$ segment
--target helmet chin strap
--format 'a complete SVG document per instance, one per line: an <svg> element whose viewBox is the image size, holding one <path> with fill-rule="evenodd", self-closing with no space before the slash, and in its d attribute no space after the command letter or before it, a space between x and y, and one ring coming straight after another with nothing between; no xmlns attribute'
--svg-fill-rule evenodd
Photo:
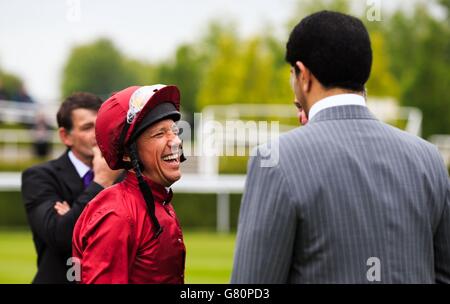
<svg viewBox="0 0 450 304"><path fill-rule="evenodd" d="M131 162L138 180L139 187L147 206L148 213L153 223L154 228L155 232L153 239L158 237L161 233L163 231L163 227L161 227L157 218L155 214L155 205L153 195L150 187L145 181L142 174L140 163L141 163L137 152L137 146L136 141L133 141L130 146L130 154Z"/></svg>
<svg viewBox="0 0 450 304"><path fill-rule="evenodd" d="M183 149L183 142L182 140L181 147L181 152L180 159L180 163L185 161L187 160L184 154Z"/></svg>

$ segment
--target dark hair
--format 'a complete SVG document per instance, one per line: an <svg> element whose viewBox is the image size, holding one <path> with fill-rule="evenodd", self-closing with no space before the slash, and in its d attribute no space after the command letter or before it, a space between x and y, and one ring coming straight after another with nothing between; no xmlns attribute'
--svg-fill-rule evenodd
<svg viewBox="0 0 450 304"><path fill-rule="evenodd" d="M325 88L332 88L336 87L358 91L364 91L364 85L369 78L372 62L372 52L369 35L363 23L357 18L342 13L327 11L321 11L306 17L298 23L292 31L286 46L286 61L290 63L295 69L298 74L299 70L296 66L296 61L301 61L311 72Z"/></svg>
<svg viewBox="0 0 450 304"><path fill-rule="evenodd" d="M73 128L72 115L72 111L80 108L84 109L88 109L98 111L103 101L97 96L93 94L85 92L76 92L69 96L65 100L61 105L57 113L57 119L58 127L62 127L69 131Z"/></svg>

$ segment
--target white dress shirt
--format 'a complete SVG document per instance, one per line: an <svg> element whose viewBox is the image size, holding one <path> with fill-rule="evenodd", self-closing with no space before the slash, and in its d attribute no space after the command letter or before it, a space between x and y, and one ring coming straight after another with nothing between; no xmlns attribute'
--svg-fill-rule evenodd
<svg viewBox="0 0 450 304"><path fill-rule="evenodd" d="M80 177L83 178L84 176L91 168L85 164L74 155L72 151L68 151L68 156L70 160L71 161Z"/></svg>
<svg viewBox="0 0 450 304"><path fill-rule="evenodd" d="M340 95L335 95L324 98L316 102L311 108L308 116L308 120L310 120L320 111L329 108L337 106L351 105L355 105L366 106L365 98L363 96L355 94L338 94Z"/></svg>

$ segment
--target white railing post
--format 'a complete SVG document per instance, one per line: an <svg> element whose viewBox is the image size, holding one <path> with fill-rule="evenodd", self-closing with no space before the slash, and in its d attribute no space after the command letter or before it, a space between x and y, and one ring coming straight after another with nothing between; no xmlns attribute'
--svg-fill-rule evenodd
<svg viewBox="0 0 450 304"><path fill-rule="evenodd" d="M217 132L211 127L213 127L214 115L214 111L207 108L203 110L201 118L195 122L199 125L197 126L196 139L197 147L196 152L199 159L199 170L200 174L211 176L217 176L219 172L219 162L218 155L213 155L216 153L212 153L212 141L216 139L209 132Z"/></svg>
<svg viewBox="0 0 450 304"><path fill-rule="evenodd" d="M230 231L230 194L226 192L219 192L221 193L217 193L217 231L221 233L229 233Z"/></svg>
<svg viewBox="0 0 450 304"><path fill-rule="evenodd" d="M402 109L407 112L407 124L405 128L405 131L420 137L421 136L422 116L423 118L422 112L420 109L411 107L406 107Z"/></svg>

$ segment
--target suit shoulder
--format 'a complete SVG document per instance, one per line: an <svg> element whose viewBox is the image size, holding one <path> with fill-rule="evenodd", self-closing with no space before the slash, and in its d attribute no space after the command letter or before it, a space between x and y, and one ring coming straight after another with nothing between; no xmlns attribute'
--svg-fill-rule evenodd
<svg viewBox="0 0 450 304"><path fill-rule="evenodd" d="M382 123L385 127L395 138L397 140L403 145L405 145L410 148L415 149L425 150L432 153L432 154L439 155L437 147L432 144L424 139L420 137L407 132L385 123Z"/></svg>
<svg viewBox="0 0 450 304"><path fill-rule="evenodd" d="M57 160L51 160L46 162L34 165L26 169L22 172L22 178L29 176L40 175L48 175L51 173L56 171L55 162Z"/></svg>
<svg viewBox="0 0 450 304"><path fill-rule="evenodd" d="M65 170L76 169L72 166L68 166L69 163L70 165L70 161L67 155L67 153L63 153L60 157L32 166L29 168L25 169L22 173L22 175L39 174L52 173L62 169L63 170Z"/></svg>
<svg viewBox="0 0 450 304"><path fill-rule="evenodd" d="M286 144L290 143L294 140L302 139L314 139L318 138L313 134L319 133L323 131L322 129L317 127L318 126L307 125L303 125L305 126L300 126L280 135L280 139L281 143Z"/></svg>

